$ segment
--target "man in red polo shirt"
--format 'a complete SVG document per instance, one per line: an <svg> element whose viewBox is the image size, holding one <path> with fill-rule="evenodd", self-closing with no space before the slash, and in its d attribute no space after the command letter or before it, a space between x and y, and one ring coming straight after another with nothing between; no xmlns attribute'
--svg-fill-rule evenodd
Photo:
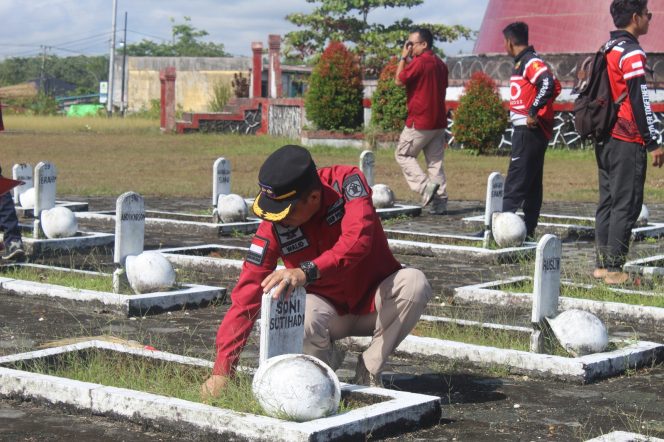
<svg viewBox="0 0 664 442"><path fill-rule="evenodd" d="M396 71L395 84L406 87L408 116L395 153L395 157L403 172L409 187L422 196L422 204L425 206L431 203L430 214L446 214L447 200L446 181L443 166L444 150L446 143L445 130L447 122L445 99L448 82L448 70L446 64L432 52L433 36L428 29L420 28L412 32L402 50L402 55ZM420 152L424 152L428 174L424 173L416 160Z"/></svg>
<svg viewBox="0 0 664 442"><path fill-rule="evenodd" d="M379 218L372 203L370 185L357 167L339 165L317 169L308 149L288 144L277 150L266 159L259 172L260 191L253 204L253 212L263 220L254 236L239 279L231 295L232 303L219 328L216 340L217 355L211 376L200 389L203 397L220 395L233 371L260 311L262 294L276 288L272 295L277 298L283 293L288 297L295 287L307 287L303 350L335 368L342 362L334 350L333 343L348 336L373 336L369 347L359 355L354 383L382 387L381 374L389 356L414 327L432 294L432 289L423 272L414 268L403 268L391 253ZM285 269L276 269L279 258L283 261Z"/></svg>

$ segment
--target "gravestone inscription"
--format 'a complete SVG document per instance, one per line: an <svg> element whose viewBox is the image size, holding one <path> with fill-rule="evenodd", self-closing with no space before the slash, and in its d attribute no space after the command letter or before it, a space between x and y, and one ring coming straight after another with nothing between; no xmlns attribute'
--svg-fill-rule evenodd
<svg viewBox="0 0 664 442"><path fill-rule="evenodd" d="M213 168L213 186L212 205L216 207L218 201L219 195L227 195L231 193L231 166L230 161L220 156L214 163Z"/></svg>
<svg viewBox="0 0 664 442"><path fill-rule="evenodd" d="M19 195L25 191L33 187L33 169L31 165L26 163L21 163L19 164L15 164L12 169L12 179L22 181L25 183L12 189L15 206L19 204Z"/></svg>
<svg viewBox="0 0 664 442"><path fill-rule="evenodd" d="M369 186L372 187L375 183L375 155L371 150L366 150L361 153L360 158L360 169L364 175L366 179Z"/></svg>
<svg viewBox="0 0 664 442"><path fill-rule="evenodd" d="M539 353L544 352L544 337L541 331L548 330L548 325L545 321L545 317L552 318L557 315L560 290L560 279L562 248L560 239L554 235L546 234L539 240L536 251L535 270L533 285L533 298L531 318L533 326L533 332L531 336L531 351Z"/></svg>
<svg viewBox="0 0 664 442"><path fill-rule="evenodd" d="M297 287L288 299L273 299L271 292L262 296L262 303L260 325L260 341L259 364L272 357L284 354L301 354L303 350L304 326L304 321L306 298L305 288Z"/></svg>

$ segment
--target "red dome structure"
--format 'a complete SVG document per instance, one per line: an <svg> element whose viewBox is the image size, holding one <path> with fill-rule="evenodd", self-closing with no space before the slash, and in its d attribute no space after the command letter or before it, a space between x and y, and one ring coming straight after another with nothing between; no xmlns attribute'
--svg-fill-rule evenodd
<svg viewBox="0 0 664 442"><path fill-rule="evenodd" d="M609 10L611 0L490 0L488 4L473 52L475 54L504 54L502 30L509 24L516 21L526 22L529 26L529 41L539 53L591 53L596 51L602 43L608 39L610 31L615 29ZM647 53L659 52L664 54L664 2L660 0L650 0L647 7L653 14L652 22L648 34L640 38L641 45Z"/></svg>

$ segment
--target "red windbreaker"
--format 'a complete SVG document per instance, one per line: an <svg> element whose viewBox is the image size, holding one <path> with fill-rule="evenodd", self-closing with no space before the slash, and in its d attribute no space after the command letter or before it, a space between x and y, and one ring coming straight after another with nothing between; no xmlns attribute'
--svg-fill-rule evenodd
<svg viewBox="0 0 664 442"><path fill-rule="evenodd" d="M313 261L318 267L321 278L307 286L307 291L326 298L340 314L365 314L375 310L374 297L377 286L388 276L402 268L389 249L387 239L371 200L371 190L359 168L348 166L335 166L317 170L323 184L321 209L308 222L296 229L287 230L276 223L262 221L253 239L238 282L231 295L232 304L219 327L216 340L217 353L213 374L224 375L232 372L260 311L263 290L259 284L276 268L278 258L282 258L286 268L295 268L305 261Z"/></svg>

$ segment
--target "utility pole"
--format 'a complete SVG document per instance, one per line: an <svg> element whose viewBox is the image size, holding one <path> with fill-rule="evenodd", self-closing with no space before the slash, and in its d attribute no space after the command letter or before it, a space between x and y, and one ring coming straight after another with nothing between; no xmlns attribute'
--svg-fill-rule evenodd
<svg viewBox="0 0 664 442"><path fill-rule="evenodd" d="M108 98L107 103L107 112L108 116L112 116L113 110L113 101L114 67L115 57L116 35L116 26L117 4L117 0L113 0L112 32L110 53L109 68Z"/></svg>
<svg viewBox="0 0 664 442"><path fill-rule="evenodd" d="M40 87L42 93L46 93L45 82L45 77L44 73L45 69L45 63L47 46L41 45L42 53L42 58L40 74L40 82L39 89Z"/></svg>
<svg viewBox="0 0 664 442"><path fill-rule="evenodd" d="M124 29L123 52L122 74L121 91L121 111L123 118L126 112L125 91L126 68L127 54L127 13L125 10Z"/></svg>

